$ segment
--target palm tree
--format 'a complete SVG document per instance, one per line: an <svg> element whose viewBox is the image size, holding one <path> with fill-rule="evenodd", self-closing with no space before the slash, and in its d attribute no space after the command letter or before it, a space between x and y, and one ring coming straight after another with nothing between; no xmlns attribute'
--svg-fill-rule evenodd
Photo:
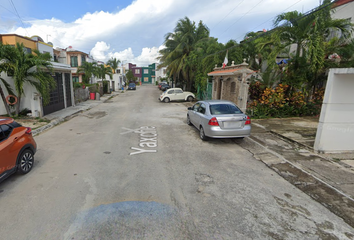
<svg viewBox="0 0 354 240"><path fill-rule="evenodd" d="M0 41L0 73L3 72L7 72L6 65L6 57L11 47L10 45L3 45ZM6 101L5 95L2 87L0 83L0 92L1 98L4 104L6 111L9 116L12 116L10 109ZM14 93L9 83L4 79L0 77L0 79L6 90L8 94L13 95L14 95Z"/></svg>
<svg viewBox="0 0 354 240"><path fill-rule="evenodd" d="M112 69L115 74L116 72L116 70L121 62L120 60L115 58L110 58L112 59L108 60L106 64L110 66Z"/></svg>
<svg viewBox="0 0 354 240"><path fill-rule="evenodd" d="M13 76L15 89L17 93L18 102L16 105L16 115L18 115L21 108L21 98L25 94L24 90L24 86L27 84L33 85L41 95L43 99L44 104L48 104L51 90L56 87L56 82L50 74L52 72L51 55L48 53L43 54L36 50L33 51L35 54L25 52L24 47L22 43L16 43L16 46L8 49L7 53L4 57L6 61L4 64L7 71L9 73Z"/></svg>
<svg viewBox="0 0 354 240"><path fill-rule="evenodd" d="M86 84L90 83L92 81L90 81L96 70L97 64L96 62L83 62L81 66L79 66L77 70L77 74L82 73L84 73L83 78L83 82Z"/></svg>
<svg viewBox="0 0 354 240"><path fill-rule="evenodd" d="M183 18L185 19L180 19L177 24L175 28L173 33L166 34L164 44L167 47L159 51L161 55L158 59L160 59L161 63L158 67L167 67L167 69L170 73L170 78L172 75L175 79L180 77L185 81L187 86L187 90L191 90L194 75L193 66L189 64L188 57L190 53L194 50L197 43L204 40L207 40L209 36L209 30L200 20L198 26L187 17Z"/></svg>

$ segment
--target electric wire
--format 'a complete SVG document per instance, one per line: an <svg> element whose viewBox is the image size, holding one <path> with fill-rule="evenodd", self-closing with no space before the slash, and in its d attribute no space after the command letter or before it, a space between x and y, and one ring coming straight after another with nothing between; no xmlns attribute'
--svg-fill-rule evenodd
<svg viewBox="0 0 354 240"><path fill-rule="evenodd" d="M9 0L9 1L12 5L13 9L14 9L17 16L20 20L22 24L25 31L26 31L28 35L29 37L29 34L26 28L25 29L24 21L23 23L22 19L19 14L17 10L15 5L12 0Z"/></svg>
<svg viewBox="0 0 354 240"><path fill-rule="evenodd" d="M245 1L243 0L236 6L236 7L231 10L228 14L223 17L225 18L223 18L215 25L212 27L214 28L224 20L227 16L231 14L231 12L232 12Z"/></svg>
<svg viewBox="0 0 354 240"><path fill-rule="evenodd" d="M323 6L307 11L304 15L299 17L293 20L296 21L301 20L301 19L306 17L316 12L320 11L325 8L341 0L336 0L334 1L329 3ZM284 24L280 26L279 26L268 31L262 33L257 36L247 39L246 38L243 42L245 43L253 41L257 39L265 36L271 33L277 29L278 28L284 26ZM236 47L238 47L238 45L234 45L236 46L233 46L223 50L221 50L215 53L207 55L204 57L208 57L216 55L227 51Z"/></svg>

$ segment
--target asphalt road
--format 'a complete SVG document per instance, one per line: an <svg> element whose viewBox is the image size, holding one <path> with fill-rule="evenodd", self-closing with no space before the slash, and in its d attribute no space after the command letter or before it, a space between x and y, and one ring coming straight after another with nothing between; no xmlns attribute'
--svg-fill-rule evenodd
<svg viewBox="0 0 354 240"><path fill-rule="evenodd" d="M140 86L137 90L123 93L98 106L35 137L38 147L35 165L32 172L24 176L15 175L0 184L0 233L1 239L139 239L354 239L354 230L341 219L313 200L253 157L251 153L239 146L238 140L213 140L206 142L200 141L197 129L186 124L186 112L191 103L161 103L157 100L160 93L156 86Z"/></svg>

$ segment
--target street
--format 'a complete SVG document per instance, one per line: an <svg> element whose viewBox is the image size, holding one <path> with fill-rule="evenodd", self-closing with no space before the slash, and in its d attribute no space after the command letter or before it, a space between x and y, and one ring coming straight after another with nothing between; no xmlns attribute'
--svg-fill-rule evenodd
<svg viewBox="0 0 354 240"><path fill-rule="evenodd" d="M157 100L161 92L155 85L143 85L132 91L127 91L35 137L38 147L33 170L25 176L15 174L0 184L0 234L2 239L194 239L354 239L354 230L341 219L285 180L239 145L240 140L226 139L215 139L205 142L200 140L198 130L186 124L187 107L193 103L183 102L162 103Z"/></svg>

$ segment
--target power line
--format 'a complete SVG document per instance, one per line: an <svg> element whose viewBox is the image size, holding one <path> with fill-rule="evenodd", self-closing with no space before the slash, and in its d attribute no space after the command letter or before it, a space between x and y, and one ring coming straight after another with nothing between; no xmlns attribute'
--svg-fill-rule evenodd
<svg viewBox="0 0 354 240"><path fill-rule="evenodd" d="M214 28L221 22L230 14L232 13L230 12L233 12L237 7L241 5L244 0L242 0L239 4L226 15L225 15L223 19L222 19L215 25L212 27Z"/></svg>
<svg viewBox="0 0 354 240"><path fill-rule="evenodd" d="M256 27L251 30L252 31L257 30L255 29L260 29L258 28L271 20L275 19L274 18L273 16L272 18L270 18L266 21ZM303 0L300 0L298 1L292 5L283 10L282 12L284 12L292 7L302 1ZM241 38L239 37L243 37L241 36L236 38L236 39Z"/></svg>
<svg viewBox="0 0 354 240"><path fill-rule="evenodd" d="M29 34L26 28L25 27L25 26L17 10L15 5L14 4L12 0L9 0L13 7L17 16L20 20L24 28L28 35L29 37Z"/></svg>
<svg viewBox="0 0 354 240"><path fill-rule="evenodd" d="M263 1L265 0L260 0L257 4L248 11L245 13L238 19L225 30L221 35L223 34L231 27L235 24L246 15L253 10Z"/></svg>
<svg viewBox="0 0 354 240"><path fill-rule="evenodd" d="M301 20L301 19L306 17L316 12L320 11L325 8L341 0L334 0L334 1L327 4L321 7L312 9L305 13L304 15L294 19L292 20L296 21ZM257 36L244 40L245 43L253 41L259 38L267 35L276 30L278 27L277 27L265 32L262 33ZM226 51L232 49L236 47L238 47L238 45L236 45L226 49L218 51L218 52L204 56L207 57L212 56ZM284 24L280 26L279 27L284 26Z"/></svg>

